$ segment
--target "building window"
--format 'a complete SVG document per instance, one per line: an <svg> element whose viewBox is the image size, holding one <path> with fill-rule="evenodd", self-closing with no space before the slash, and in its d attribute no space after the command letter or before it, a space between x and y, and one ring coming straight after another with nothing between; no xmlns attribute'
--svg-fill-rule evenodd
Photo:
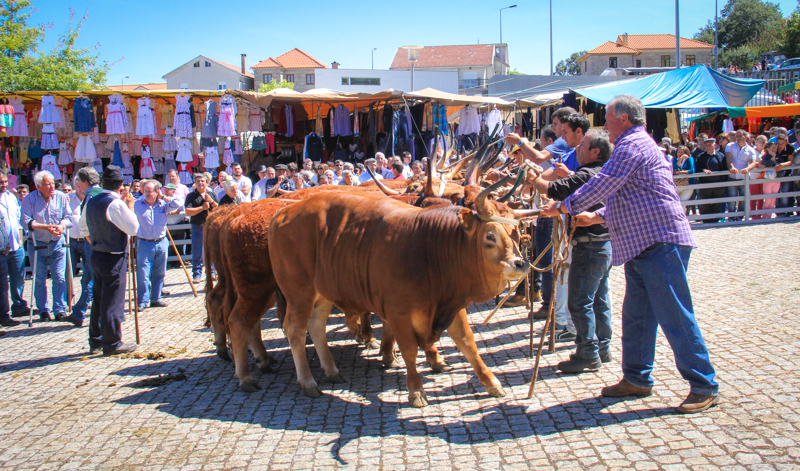
<svg viewBox="0 0 800 471"><path fill-rule="evenodd" d="M218 85L218 90L225 90L227 89L226 82L219 82Z"/></svg>
<svg viewBox="0 0 800 471"><path fill-rule="evenodd" d="M609 68L617 68L617 57L609 57Z"/></svg>
<svg viewBox="0 0 800 471"><path fill-rule="evenodd" d="M272 82L272 74L263 74L263 83L267 84Z"/></svg>
<svg viewBox="0 0 800 471"><path fill-rule="evenodd" d="M671 56L669 55L662 55L661 58L661 67L671 67Z"/></svg>
<svg viewBox="0 0 800 471"><path fill-rule="evenodd" d="M380 78L355 77L350 77L350 85L375 85L380 86Z"/></svg>
<svg viewBox="0 0 800 471"><path fill-rule="evenodd" d="M286 77L286 81L290 83L294 83L295 81L294 74L287 74Z"/></svg>
<svg viewBox="0 0 800 471"><path fill-rule="evenodd" d="M636 67L637 69L642 67L642 61L638 60L636 62Z"/></svg>
<svg viewBox="0 0 800 471"><path fill-rule="evenodd" d="M211 67L211 66L210 62L206 61L205 62L205 67Z"/></svg>
<svg viewBox="0 0 800 471"><path fill-rule="evenodd" d="M306 77L306 84L311 85L315 84L315 75L313 74L307 74Z"/></svg>
<svg viewBox="0 0 800 471"><path fill-rule="evenodd" d="M198 61L194 63L193 66L194 67L199 68L200 64L200 62Z"/></svg>
<svg viewBox="0 0 800 471"><path fill-rule="evenodd" d="M688 66L692 66L696 65L696 59L695 55L687 55L686 58L686 65Z"/></svg>
<svg viewBox="0 0 800 471"><path fill-rule="evenodd" d="M188 83L180 83L179 88L180 89L184 89L184 90L188 89Z"/></svg>
<svg viewBox="0 0 800 471"><path fill-rule="evenodd" d="M344 85L350 85L350 82L349 77L342 77L341 80L341 84Z"/></svg>
<svg viewBox="0 0 800 471"><path fill-rule="evenodd" d="M587 60L585 61L584 62L584 71L588 71L588 60Z"/></svg>

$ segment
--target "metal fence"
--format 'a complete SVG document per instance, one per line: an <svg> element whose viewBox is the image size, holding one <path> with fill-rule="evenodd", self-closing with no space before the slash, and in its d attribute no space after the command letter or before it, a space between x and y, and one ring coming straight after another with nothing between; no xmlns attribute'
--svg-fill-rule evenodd
<svg viewBox="0 0 800 471"><path fill-rule="evenodd" d="M714 183L701 183L704 178L731 174L727 171L720 171L709 174L702 173L675 175L674 179L692 178L697 179L697 183L677 187L678 193L694 189L693 199L682 200L682 206L687 207L692 207L694 214L688 215L688 219L697 227L711 227L776 222L800 213L800 207L796 202L790 206L765 209L754 209L752 202L775 199L788 198L791 203L793 198L800 198L800 175L795 175L772 179L761 179L751 178L749 173L741 180L730 180ZM761 185L765 183L792 183L788 186L790 191L770 194L752 194L751 185ZM737 191L737 196L729 196L703 199L699 198L700 190L718 188L738 188L742 188ZM700 214L699 206L726 203L726 209L739 202L742 210ZM800 165L785 168L796 173ZM750 173L761 174L762 170L756 169ZM703 223L704 219L717 221Z"/></svg>

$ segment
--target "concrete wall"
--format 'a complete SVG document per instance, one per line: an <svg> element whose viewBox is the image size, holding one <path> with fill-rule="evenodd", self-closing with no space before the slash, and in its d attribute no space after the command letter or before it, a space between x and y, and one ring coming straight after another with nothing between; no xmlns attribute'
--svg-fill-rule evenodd
<svg viewBox="0 0 800 471"><path fill-rule="evenodd" d="M623 68L636 67L636 61L641 61L641 67L661 67L661 55L670 55L670 67L676 67L675 54L675 49L666 49L664 50L648 50L637 56L620 54L614 55L610 54L604 55L593 55L581 64L581 75L600 75L605 69L609 67L609 57L617 57L618 68ZM710 49L688 50L682 48L681 53L682 63L688 66L687 56L694 55L695 59L694 65L702 64L713 65L713 56Z"/></svg>
<svg viewBox="0 0 800 471"><path fill-rule="evenodd" d="M219 82L224 82L228 89L236 89L253 90L253 80L238 73L228 68L210 61L210 67L204 67L205 59L200 59L200 67L193 67L193 62L163 77L167 80L167 89L180 89L183 83L188 84L188 89L197 90L218 90Z"/></svg>
<svg viewBox="0 0 800 471"><path fill-rule="evenodd" d="M316 70L326 70L324 69L280 69L270 68L268 69L261 68L257 69L253 69L255 77L255 89L257 90L260 85L265 83L264 74L272 74L272 79L279 82L287 78L287 75L294 75L294 90L300 92L315 88L320 88L316 84ZM307 84L307 75L314 75L314 83Z"/></svg>
<svg viewBox="0 0 800 471"><path fill-rule="evenodd" d="M411 91L411 72L402 70L343 69L316 69L316 88L323 88L351 92L375 92L390 89L406 91ZM430 88L451 93L458 93L458 85L459 73L455 71L431 71L414 69L414 89L419 90ZM380 79L380 85L342 85L342 77L375 78Z"/></svg>

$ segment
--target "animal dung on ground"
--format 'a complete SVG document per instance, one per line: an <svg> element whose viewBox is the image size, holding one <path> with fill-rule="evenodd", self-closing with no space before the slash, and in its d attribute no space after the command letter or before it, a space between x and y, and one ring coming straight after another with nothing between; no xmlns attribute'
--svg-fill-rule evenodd
<svg viewBox="0 0 800 471"><path fill-rule="evenodd" d="M128 385L129 387L136 388L146 388L162 386L170 383L174 381L181 381L187 379L187 377L182 371L176 374L170 373L158 375L159 376L145 379Z"/></svg>

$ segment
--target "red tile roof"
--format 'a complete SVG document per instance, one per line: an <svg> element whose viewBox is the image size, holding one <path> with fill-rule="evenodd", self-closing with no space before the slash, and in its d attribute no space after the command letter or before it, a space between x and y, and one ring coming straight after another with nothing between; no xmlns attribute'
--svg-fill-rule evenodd
<svg viewBox="0 0 800 471"><path fill-rule="evenodd" d="M587 52L586 54L632 54L637 55L641 53L641 51L627 47L621 45L610 41L607 41L601 45Z"/></svg>
<svg viewBox="0 0 800 471"><path fill-rule="evenodd" d="M147 90L167 90L167 83L162 82L160 83L132 84L125 84L123 88L127 91L132 91L137 89L141 87ZM123 87L122 85L110 85L106 87L111 90L121 91Z"/></svg>
<svg viewBox="0 0 800 471"><path fill-rule="evenodd" d="M627 46L638 50L659 49L674 49L676 45L675 35L671 34L650 34L646 35L628 35L628 42ZM682 37L680 43L681 49L713 49L713 45L699 41ZM624 35L618 35L616 43L622 45Z"/></svg>
<svg viewBox="0 0 800 471"><path fill-rule="evenodd" d="M419 50L418 59L415 64L415 68L434 67L488 66L493 64L495 44L482 44L478 45L426 46ZM411 64L407 59L407 49L398 49L389 69L410 68Z"/></svg>
<svg viewBox="0 0 800 471"><path fill-rule="evenodd" d="M275 58L271 57L258 63L251 67L252 69L269 68L298 69L328 68L326 65L298 48L295 48Z"/></svg>
<svg viewBox="0 0 800 471"><path fill-rule="evenodd" d="M219 61L214 59L208 58L211 61L241 74L241 67ZM247 77L254 78L253 74L251 73L246 73L242 74Z"/></svg>

